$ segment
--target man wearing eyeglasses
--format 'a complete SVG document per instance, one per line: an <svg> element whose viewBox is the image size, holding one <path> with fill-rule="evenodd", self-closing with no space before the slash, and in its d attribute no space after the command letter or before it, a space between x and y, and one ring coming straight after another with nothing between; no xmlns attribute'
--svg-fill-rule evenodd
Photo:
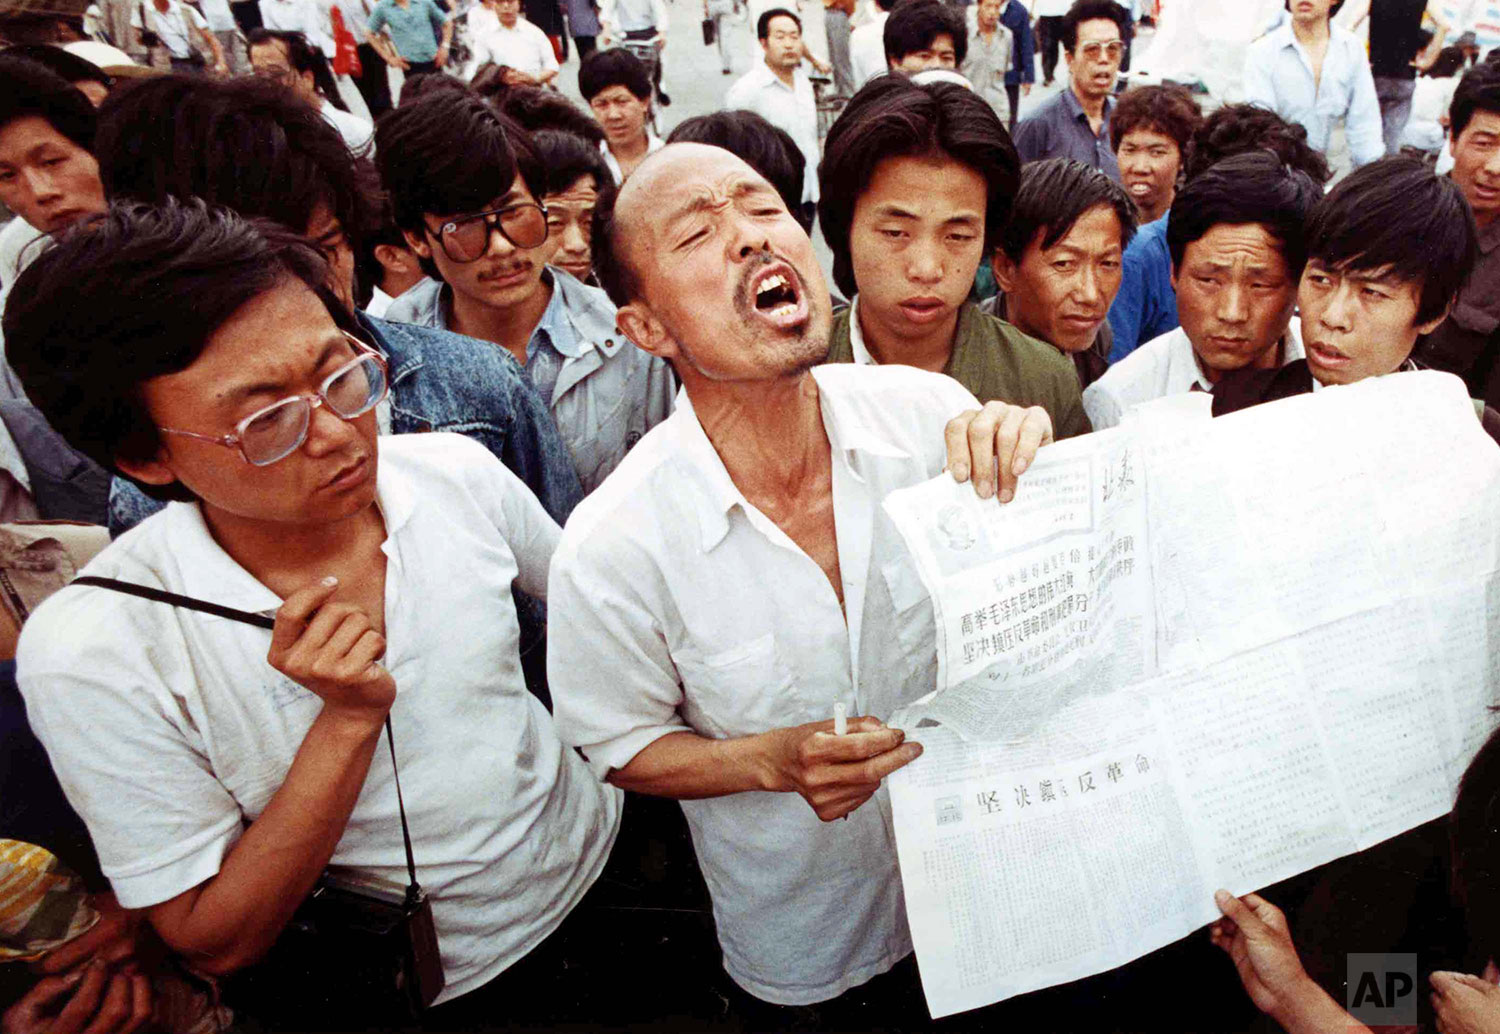
<svg viewBox="0 0 1500 1034"><path fill-rule="evenodd" d="M400 228L432 279L407 291L387 312L387 319L454 331L508 352L520 364L551 411L586 492L593 490L616 466L636 441L671 412L675 383L667 364L634 348L615 330L615 308L604 293L547 264L559 243L550 239L547 212L538 200L544 189L543 171L525 131L477 97L455 97L447 92L400 107L386 116L377 129L377 162Z"/></svg>
<svg viewBox="0 0 1500 1034"><path fill-rule="evenodd" d="M122 204L34 260L4 316L8 350L37 406L79 450L171 504L100 554L88 572L275 618L273 632L88 585L59 592L28 622L18 656L28 715L73 803L81 811L121 905L144 910L164 941L202 971L222 976L257 962L277 938L327 865L351 866L366 878L407 883L395 763L380 740L389 719L418 876L431 901L446 984L431 1019L435 1030L469 1027L478 1013L526 1026L589 1015L554 1015L579 989L539 985L529 967L560 971L553 953L597 912L580 904L603 870L619 825L620 793L595 781L523 683L512 583L541 598L559 528L521 481L483 447L457 434L379 436L377 410L387 391L387 365L327 285L326 260L302 238L199 203ZM392 1017L364 1015L356 989L327 988L348 1029L389 1025ZM323 1029L328 1017L275 1016L276 1001L251 1002L273 1029Z"/></svg>
<svg viewBox="0 0 1500 1034"><path fill-rule="evenodd" d="M1125 38L1130 29L1128 12L1112 0L1077 0L1062 19L1061 36L1069 72L1069 86L1021 121L1015 133L1015 144L1024 163L1063 156L1097 168L1119 183L1120 172L1110 139L1110 118L1113 107L1112 95L1125 51Z"/></svg>

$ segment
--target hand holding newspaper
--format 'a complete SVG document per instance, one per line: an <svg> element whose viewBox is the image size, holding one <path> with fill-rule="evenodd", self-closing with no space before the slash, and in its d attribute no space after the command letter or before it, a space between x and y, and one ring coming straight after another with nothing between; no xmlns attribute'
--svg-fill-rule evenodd
<svg viewBox="0 0 1500 1034"><path fill-rule="evenodd" d="M1407 373L1266 405L1212 421L1154 418L1149 407L1121 427L1046 448L1005 508L944 477L891 496L885 505L932 596L937 632L938 690L890 719L925 747L924 756L889 779L908 914L930 1009L936 1018L1121 965L1216 919L1215 888L1246 893L1378 842L1447 812L1462 768L1489 732L1500 683L1500 577L1500 451L1481 430L1461 382L1443 374Z"/></svg>

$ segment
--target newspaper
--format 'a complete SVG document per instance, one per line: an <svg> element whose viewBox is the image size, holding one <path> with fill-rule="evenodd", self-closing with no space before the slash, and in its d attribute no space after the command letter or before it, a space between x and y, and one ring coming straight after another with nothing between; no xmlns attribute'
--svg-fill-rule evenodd
<svg viewBox="0 0 1500 1034"><path fill-rule="evenodd" d="M1373 844L1447 812L1461 771L1491 729L1500 676L1500 451L1482 431L1460 381L1439 373L1407 373L1265 405L1211 421L1150 416L1043 450L1008 507L982 500L947 477L892 495L885 504L932 597L938 649L938 691L892 717L926 752L889 780L908 913L930 1011L936 1018L1119 966L1217 919L1213 890L1246 893Z"/></svg>

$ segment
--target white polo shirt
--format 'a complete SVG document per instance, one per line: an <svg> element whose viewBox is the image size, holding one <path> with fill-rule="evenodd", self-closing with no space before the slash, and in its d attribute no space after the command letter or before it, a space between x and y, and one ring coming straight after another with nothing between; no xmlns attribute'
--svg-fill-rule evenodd
<svg viewBox="0 0 1500 1034"><path fill-rule="evenodd" d="M832 490L845 609L821 568L737 489L686 398L571 515L557 551L550 580L549 675L559 731L582 749L599 777L623 766L664 734L687 731L722 740L829 718L840 701L854 713L888 718L895 709L936 687L931 603L879 505L887 493L934 477L944 466L943 427L955 414L978 407L972 395L949 377L902 366L868 367L840 364L813 369L833 457ZM712 899L726 969L739 986L772 1003L799 1005L827 1000L887 970L912 950L884 787L845 821L823 823L799 794L755 792L681 802Z"/></svg>
<svg viewBox="0 0 1500 1034"><path fill-rule="evenodd" d="M820 156L815 95L810 79L800 67L794 70L792 86L788 86L769 67L762 56L747 73L733 84L726 95L724 107L729 110L742 109L754 112L789 134L804 157L804 178L801 201L805 203L819 201L818 167Z"/></svg>
<svg viewBox="0 0 1500 1034"><path fill-rule="evenodd" d="M551 42L543 31L528 20L518 17L514 27L507 28L495 16L493 21L481 22L482 31L474 33L475 22L471 17L471 43L476 70L489 62L512 68L534 79L539 79L544 73L557 71L559 67Z"/></svg>
<svg viewBox="0 0 1500 1034"><path fill-rule="evenodd" d="M1198 390L1212 392L1213 385L1204 373L1185 331L1178 327L1146 343L1109 368L1102 377L1083 391L1083 404L1093 429L1097 431L1119 425L1126 410L1135 405L1158 398ZM1293 316L1282 349L1282 365L1305 357L1300 331L1300 318Z"/></svg>
<svg viewBox="0 0 1500 1034"><path fill-rule="evenodd" d="M439 1001L473 990L515 962L555 929L599 875L618 827L621 793L600 784L558 736L543 705L527 691L520 668L512 582L540 597L559 530L521 481L481 446L456 434L435 433L380 438L377 499L386 522L386 664L399 689L391 717L419 879L431 895L447 984ZM269 631L92 586L61 590L42 605L24 628L17 663L29 715L71 802L85 819L107 875L124 906L141 909L170 899L214 876L245 825L259 817L277 790L321 706L320 699L267 665ZM196 504L174 503L117 540L84 570L269 615L282 601L216 545ZM407 878L391 763L382 743L331 861L405 885Z"/></svg>

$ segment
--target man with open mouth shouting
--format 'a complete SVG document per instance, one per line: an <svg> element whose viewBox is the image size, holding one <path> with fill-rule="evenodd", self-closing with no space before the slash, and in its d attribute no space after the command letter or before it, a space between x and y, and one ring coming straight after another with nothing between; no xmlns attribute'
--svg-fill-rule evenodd
<svg viewBox="0 0 1500 1034"><path fill-rule="evenodd" d="M550 676L559 728L599 776L620 787L681 800L713 902L725 965L751 1029L863 1029L921 1008L882 779L921 753L879 719L932 687L935 669L920 644L931 615L912 568L876 516L886 494L950 470L984 496L1012 497L1015 477L1053 433L1046 411L992 403L985 408L949 377L904 366L824 366L831 302L810 242L772 186L729 151L684 142L647 158L610 205L596 209L596 271L619 306L618 323L638 347L671 363L686 391L674 415L651 431L570 519L551 571ZM838 709L852 715L842 736L828 719Z"/></svg>

